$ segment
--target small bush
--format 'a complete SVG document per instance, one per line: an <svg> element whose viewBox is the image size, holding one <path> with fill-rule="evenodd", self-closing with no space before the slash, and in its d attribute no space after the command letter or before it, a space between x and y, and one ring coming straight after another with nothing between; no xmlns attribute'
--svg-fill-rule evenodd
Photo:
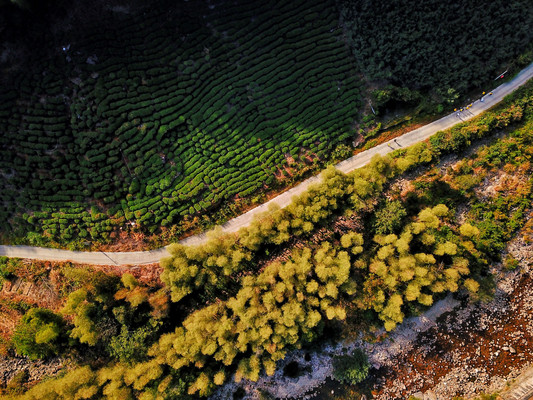
<svg viewBox="0 0 533 400"><path fill-rule="evenodd" d="M15 348L18 354L25 355L32 359L40 359L58 354L65 339L65 324L62 317L46 309L39 308L35 308L29 310L23 317L16 329L12 340Z"/></svg>
<svg viewBox="0 0 533 400"><path fill-rule="evenodd" d="M353 155L353 151L350 147L345 144L340 143L335 149L332 154L332 159L335 160L344 160L352 156Z"/></svg>
<svg viewBox="0 0 533 400"><path fill-rule="evenodd" d="M375 224L374 226L376 234L388 234L393 233L402 226L403 218L408 214L400 201L396 200L397 201L387 202L384 207L379 210L375 213Z"/></svg>
<svg viewBox="0 0 533 400"><path fill-rule="evenodd" d="M151 336L153 336L153 330L146 326L133 331L129 331L123 326L121 330L121 333L111 338L109 345L109 352L112 357L126 363L134 363L132 362L143 360L147 353Z"/></svg>
<svg viewBox="0 0 533 400"><path fill-rule="evenodd" d="M351 355L346 355L338 356L333 360L334 371L333 375L335 379L342 383L345 383L354 385L363 381L367 378L370 366L366 355L361 349L355 349Z"/></svg>
<svg viewBox="0 0 533 400"><path fill-rule="evenodd" d="M508 255L504 261L504 265L505 269L510 271L514 270L519 267L519 261L510 255Z"/></svg>
<svg viewBox="0 0 533 400"><path fill-rule="evenodd" d="M14 394L19 394L24 391L24 387L27 382L29 378L29 370L25 369L18 372L12 377L8 383L6 388L9 393Z"/></svg>

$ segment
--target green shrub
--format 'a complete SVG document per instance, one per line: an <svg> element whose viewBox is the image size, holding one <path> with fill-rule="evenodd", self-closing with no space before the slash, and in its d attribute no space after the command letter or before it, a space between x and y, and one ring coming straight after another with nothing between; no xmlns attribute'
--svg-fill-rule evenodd
<svg viewBox="0 0 533 400"><path fill-rule="evenodd" d="M375 222L373 227L376 234L380 234L384 235L388 234L393 233L402 226L403 218L408 214L403 206L401 201L396 200L391 202L387 201L384 207L375 212Z"/></svg>
<svg viewBox="0 0 533 400"><path fill-rule="evenodd" d="M2 256L0 258L0 280L2 281L6 279L10 279L14 277L13 271L14 269L14 264L18 264L19 260L11 259L8 258L8 257Z"/></svg>
<svg viewBox="0 0 533 400"><path fill-rule="evenodd" d="M65 338L65 323L62 317L49 310L40 308L32 308L23 317L17 326L13 335L12 342L18 354L27 356L32 359L38 359L57 355L63 346Z"/></svg>
<svg viewBox="0 0 533 400"><path fill-rule="evenodd" d="M506 259L504 261L504 265L505 269L512 271L519 267L519 261L510 255L508 255Z"/></svg>
<svg viewBox="0 0 533 400"><path fill-rule="evenodd" d="M133 331L130 331L123 325L120 334L112 337L109 343L109 354L114 358L123 362L130 363L141 361L145 358L150 344L151 344L150 339L154 332L149 326L145 326Z"/></svg>
<svg viewBox="0 0 533 400"><path fill-rule="evenodd" d="M357 384L365 380L368 375L370 367L366 354L361 349L356 349L349 355L336 356L333 361L334 372L333 373L334 378L340 382L353 385Z"/></svg>
<svg viewBox="0 0 533 400"><path fill-rule="evenodd" d="M345 144L339 144L332 153L332 156L331 156L333 160L344 160L352 156L354 150Z"/></svg>
<svg viewBox="0 0 533 400"><path fill-rule="evenodd" d="M6 387L7 391L11 394L17 394L22 393L27 382L29 378L29 373L28 369L23 369L15 374L8 382Z"/></svg>

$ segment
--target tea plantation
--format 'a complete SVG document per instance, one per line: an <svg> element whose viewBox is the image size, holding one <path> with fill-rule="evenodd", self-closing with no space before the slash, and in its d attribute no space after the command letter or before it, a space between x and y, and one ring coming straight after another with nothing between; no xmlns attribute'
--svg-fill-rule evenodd
<svg viewBox="0 0 533 400"><path fill-rule="evenodd" d="M392 84L413 89L433 89L441 97L452 101L454 93L464 94L473 89L478 89L484 85L491 86L498 73L515 66L519 69L532 62L533 20L533 2L526 0L458 0L451 2L432 0L421 2L411 2L403 0L377 1L363 0L342 0L341 8L347 37L352 45L354 57L365 74L375 79L389 79ZM524 51L529 48L529 53Z"/></svg>
<svg viewBox="0 0 533 400"><path fill-rule="evenodd" d="M44 31L42 43L49 43L47 48L35 50L32 71L19 72L0 92L0 215L2 235L13 243L20 239L40 245L46 241L107 240L112 231L130 221L153 233L161 226L172 226L186 218L212 210L217 205L236 196L249 196L261 189L271 187L289 155L300 161L307 155L324 160L337 145L353 136L352 127L361 106L360 85L338 23L338 12L333 1L300 1L253 1L206 6L203 10L172 12L153 3L141 12L108 11L79 37L58 37Z"/></svg>

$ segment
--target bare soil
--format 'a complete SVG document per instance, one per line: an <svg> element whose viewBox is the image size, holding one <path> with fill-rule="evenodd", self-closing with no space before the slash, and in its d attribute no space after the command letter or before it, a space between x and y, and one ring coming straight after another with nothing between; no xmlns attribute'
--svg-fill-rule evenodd
<svg viewBox="0 0 533 400"><path fill-rule="evenodd" d="M533 278L531 274L525 274L516 281L517 286L508 294L504 292L493 301L486 304L479 304L446 316L436 326L418 337L418 346L395 358L390 366L380 372L373 393L375 399L390 399L407 398L411 395L427 392L433 393L439 398L449 399L455 396L471 397L483 391L490 392L502 389L506 381L516 376L533 362L533 354L530 349L533 348Z"/></svg>

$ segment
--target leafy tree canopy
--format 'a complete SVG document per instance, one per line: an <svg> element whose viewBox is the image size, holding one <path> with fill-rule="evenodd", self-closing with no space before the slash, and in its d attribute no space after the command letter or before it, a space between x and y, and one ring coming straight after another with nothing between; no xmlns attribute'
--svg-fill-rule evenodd
<svg viewBox="0 0 533 400"><path fill-rule="evenodd" d="M58 354L65 339L65 323L62 317L49 310L41 308L32 308L23 317L16 329L12 339L14 345L17 353L27 356L32 359L44 358Z"/></svg>

